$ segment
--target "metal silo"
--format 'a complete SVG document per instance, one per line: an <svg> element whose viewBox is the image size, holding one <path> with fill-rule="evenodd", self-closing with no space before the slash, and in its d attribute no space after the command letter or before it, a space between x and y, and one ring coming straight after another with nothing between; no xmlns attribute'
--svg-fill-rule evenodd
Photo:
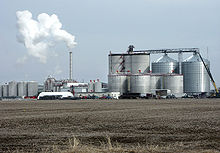
<svg viewBox="0 0 220 153"><path fill-rule="evenodd" d="M91 79L90 82L88 84L88 92L94 92L94 84Z"/></svg>
<svg viewBox="0 0 220 153"><path fill-rule="evenodd" d="M17 95L17 82L13 81L11 81L10 83L9 81L8 88L8 96L11 97L16 97Z"/></svg>
<svg viewBox="0 0 220 153"><path fill-rule="evenodd" d="M27 82L19 82L17 83L18 89L18 96L21 97L26 97L27 95Z"/></svg>
<svg viewBox="0 0 220 153"><path fill-rule="evenodd" d="M8 85L4 84L6 85L2 85L2 93L3 97L8 97Z"/></svg>
<svg viewBox="0 0 220 153"><path fill-rule="evenodd" d="M151 91L151 78L150 74L140 74L138 75L131 75L130 82L130 90L131 88L130 92L133 93L150 93Z"/></svg>
<svg viewBox="0 0 220 153"><path fill-rule="evenodd" d="M163 80L161 82L163 89L167 89L171 90L171 93L175 95L181 94L180 95L180 97L183 93L183 75L177 74L166 74L164 75L163 76Z"/></svg>
<svg viewBox="0 0 220 153"><path fill-rule="evenodd" d="M102 92L102 83L98 81L96 82L95 82L94 86L95 92Z"/></svg>
<svg viewBox="0 0 220 153"><path fill-rule="evenodd" d="M195 53L192 56L185 60L184 61L182 64L182 69L184 84L184 92L187 93L192 93L198 94L204 92L209 92L210 90L210 79L208 74L199 56ZM205 64L209 67L210 67L210 63L208 60L204 59Z"/></svg>
<svg viewBox="0 0 220 153"><path fill-rule="evenodd" d="M164 54L164 55L154 62L152 64L152 73L159 73L163 74L172 73L179 73L179 67L178 67L179 65L177 61L171 58L166 54Z"/></svg>
<svg viewBox="0 0 220 153"><path fill-rule="evenodd" d="M124 72L128 74L132 73L132 56L131 55L133 54L125 54L124 57Z"/></svg>
<svg viewBox="0 0 220 153"><path fill-rule="evenodd" d="M132 54L131 57L131 72L132 74L145 73L149 73L150 71L150 55L145 53L140 53L136 54Z"/></svg>
<svg viewBox="0 0 220 153"><path fill-rule="evenodd" d="M128 81L127 79L129 76L121 74L122 75L108 75L108 86L109 92L120 92L121 94L129 92L128 91Z"/></svg>
<svg viewBox="0 0 220 153"><path fill-rule="evenodd" d="M117 74L122 72L123 71L124 71L123 65L124 63L124 58L123 54L109 54L109 74Z"/></svg>
<svg viewBox="0 0 220 153"><path fill-rule="evenodd" d="M36 96L38 93L38 83L34 81L29 81L31 82L27 82L27 91L28 97Z"/></svg>
<svg viewBox="0 0 220 153"><path fill-rule="evenodd" d="M0 97L2 97L2 85L0 85Z"/></svg>
<svg viewBox="0 0 220 153"><path fill-rule="evenodd" d="M161 89L161 80L163 77L163 75L159 74L151 74L151 89L153 90L157 89Z"/></svg>

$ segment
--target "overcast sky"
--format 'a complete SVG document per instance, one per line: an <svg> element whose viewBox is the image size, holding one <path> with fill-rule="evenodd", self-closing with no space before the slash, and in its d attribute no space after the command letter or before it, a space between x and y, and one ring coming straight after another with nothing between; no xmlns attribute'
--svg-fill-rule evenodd
<svg viewBox="0 0 220 153"><path fill-rule="evenodd" d="M151 49L191 47L199 47L203 57L207 58L207 47L209 48L208 57L211 62L211 71L219 87L220 85L220 72L219 68L220 58L220 0L113 0L34 0L0 0L0 17L1 21L0 26L0 83L11 81L32 80L43 82L48 75L52 75L59 79L68 78L68 51L64 44L58 44L53 49L59 56L53 56L48 60L46 64L40 63L38 59L34 58L30 58L23 64L19 64L15 61L27 54L27 51L23 44L17 42L16 36L18 33L16 26L16 11L28 10L32 13L35 20L40 13L56 14L63 25L63 29L75 36L77 45L73 50L73 77L79 81L85 81L97 79L107 82L108 64L108 54L110 50L113 52L125 52L130 44L134 45L136 49ZM153 61L159 56L152 56Z"/></svg>

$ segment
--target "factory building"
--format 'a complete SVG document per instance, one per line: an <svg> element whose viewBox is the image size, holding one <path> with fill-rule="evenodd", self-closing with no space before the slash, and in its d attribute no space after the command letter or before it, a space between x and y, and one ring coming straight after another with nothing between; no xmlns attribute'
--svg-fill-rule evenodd
<svg viewBox="0 0 220 153"><path fill-rule="evenodd" d="M171 94L177 97L181 97L184 93L191 94L207 94L210 90L210 79L208 74L202 61L197 53L197 49L175 49L159 50L155 50L133 51L134 46L129 46L128 52L120 54L115 54L111 53L108 55L109 63L108 86L109 92L120 92L121 95L134 94L140 94L145 95L158 93L166 91L167 94ZM150 60L150 54L161 54L162 52L163 56L151 63ZM192 56L183 61L182 60L182 54L186 52L194 54ZM167 53L178 53L178 61L169 57ZM206 64L206 66L210 67L210 63L208 60L204 60ZM150 69L150 64L151 66L151 72Z"/></svg>
<svg viewBox="0 0 220 153"><path fill-rule="evenodd" d="M90 82L88 83L78 82L74 80L57 80L53 77L49 76L44 83L44 91L49 93L50 91L52 94L56 94L51 92L64 92L62 93L68 92L72 93L75 96L90 95L95 95L93 94L100 96L102 92L103 93L106 93L108 89L107 83L104 83L99 80L100 79L94 80L90 80Z"/></svg>

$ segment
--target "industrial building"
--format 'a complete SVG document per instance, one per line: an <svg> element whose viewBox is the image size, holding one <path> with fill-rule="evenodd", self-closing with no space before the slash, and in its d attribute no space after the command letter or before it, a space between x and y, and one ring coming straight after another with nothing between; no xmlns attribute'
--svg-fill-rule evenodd
<svg viewBox="0 0 220 153"><path fill-rule="evenodd" d="M36 81L23 81L19 82L13 81L0 86L0 98L24 98L37 97L41 99L48 98L52 98L81 97L79 98L88 97L110 97L118 99L120 95L121 98L142 97L159 97L172 95L175 97L181 97L185 94L189 95L206 96L210 94L210 78L214 86L217 94L218 91L209 69L210 63L207 59L203 59L200 54L198 48L163 49L155 50L140 50L134 51L134 46L130 45L127 52L123 53L114 53L110 52L108 56L109 69L108 73L108 84L100 81L99 79L95 80L91 80L87 83L82 82L78 82L72 79L72 51L69 55L69 79L57 80L54 77L50 76L46 79L43 85L39 85ZM163 55L155 61L151 61L151 54L158 54ZM169 54L178 54L178 60L169 57ZM184 60L183 59L183 53L189 53L192 55Z"/></svg>
<svg viewBox="0 0 220 153"><path fill-rule="evenodd" d="M126 53L115 54L111 52L108 54L109 59L109 63L108 86L110 92L120 92L121 95L141 95L156 94L162 96L166 89L165 95L170 94L180 97L185 93L191 95L200 95L204 94L207 95L210 91L210 77L207 70L210 66L210 62L205 59L203 60L197 48L168 49L156 50L145 50L135 51L133 50L134 46L131 45ZM150 57L151 54L164 54L158 60L151 62ZM173 53L178 54L178 61L169 57L168 54ZM183 60L183 53L190 53L193 55L186 59Z"/></svg>

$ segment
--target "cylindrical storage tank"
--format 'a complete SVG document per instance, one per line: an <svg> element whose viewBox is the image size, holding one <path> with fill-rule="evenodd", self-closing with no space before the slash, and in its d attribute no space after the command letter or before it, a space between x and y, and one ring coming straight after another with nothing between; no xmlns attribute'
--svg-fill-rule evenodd
<svg viewBox="0 0 220 153"><path fill-rule="evenodd" d="M21 97L26 97L27 95L27 82L19 82L17 83L18 89L18 96Z"/></svg>
<svg viewBox="0 0 220 153"><path fill-rule="evenodd" d="M32 82L28 82L27 85L27 89L28 97L36 96L38 93L38 83L34 81L30 81Z"/></svg>
<svg viewBox="0 0 220 153"><path fill-rule="evenodd" d="M2 85L0 85L0 97L2 97Z"/></svg>
<svg viewBox="0 0 220 153"><path fill-rule="evenodd" d="M8 92L9 97L16 97L17 95L17 82L13 81L11 81L12 82L9 82L8 87L8 91L9 93Z"/></svg>
<svg viewBox="0 0 220 153"><path fill-rule="evenodd" d="M162 79L161 83L163 87L163 89L167 89L171 90L171 93L175 95L180 94L182 95L183 93L183 75L177 74L167 74L163 75L163 81Z"/></svg>
<svg viewBox="0 0 220 153"><path fill-rule="evenodd" d="M139 53L135 54L132 54L131 57L131 72L132 74L145 73L149 73L150 71L150 55L146 53Z"/></svg>
<svg viewBox="0 0 220 153"><path fill-rule="evenodd" d="M151 74L151 90L160 89L162 89L161 84L161 78L163 78L163 75L159 74Z"/></svg>
<svg viewBox="0 0 220 153"><path fill-rule="evenodd" d="M90 82L88 84L88 92L94 92L94 84L91 79Z"/></svg>
<svg viewBox="0 0 220 153"><path fill-rule="evenodd" d="M124 72L127 74L131 74L132 70L132 56L131 55L133 54L125 54L124 57Z"/></svg>
<svg viewBox="0 0 220 153"><path fill-rule="evenodd" d="M109 92L120 92L120 94L127 93L128 91L128 86L127 77L129 77L129 76L121 74L122 75L108 75L108 86Z"/></svg>
<svg viewBox="0 0 220 153"><path fill-rule="evenodd" d="M183 62L182 65L182 69L184 84L184 92L187 93L192 93L198 94L204 92L209 92L210 90L210 79L208 74L199 56L200 55L194 54ZM204 59L205 64L209 67L210 67L210 62L206 59Z"/></svg>
<svg viewBox="0 0 220 153"><path fill-rule="evenodd" d="M4 97L8 97L8 85L2 85L2 96Z"/></svg>
<svg viewBox="0 0 220 153"><path fill-rule="evenodd" d="M175 60L171 58L166 54L164 54L164 55L154 62L152 64L152 73L159 73L163 74L172 73L177 73L178 75L179 71L179 63Z"/></svg>
<svg viewBox="0 0 220 153"><path fill-rule="evenodd" d="M136 74L138 75L131 75L130 82L130 87L131 91L129 92L134 93L150 93L151 91L151 78L150 74L138 74L140 75Z"/></svg>
<svg viewBox="0 0 220 153"><path fill-rule="evenodd" d="M102 83L98 81L96 82L95 82L94 86L95 92L102 92Z"/></svg>
<svg viewBox="0 0 220 153"><path fill-rule="evenodd" d="M117 74L122 72L123 71L124 71L123 67L124 63L124 58L123 54L109 54L109 74Z"/></svg>

